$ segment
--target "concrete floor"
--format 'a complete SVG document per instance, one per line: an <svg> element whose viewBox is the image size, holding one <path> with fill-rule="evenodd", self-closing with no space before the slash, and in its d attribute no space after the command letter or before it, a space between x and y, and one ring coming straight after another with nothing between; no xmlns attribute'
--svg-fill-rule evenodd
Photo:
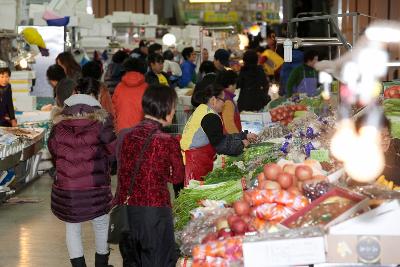
<svg viewBox="0 0 400 267"><path fill-rule="evenodd" d="M0 267L64 267L71 266L69 260L68 254L65 242L65 224L53 215L50 208L50 197L52 180L46 173L16 196L20 198L30 198L39 199L40 203L12 204L8 204L0 205ZM95 252L94 243L94 237L90 221L83 224L82 238L84 247L86 262L88 266L94 266L94 256ZM109 263L117 267L122 266L122 260L117 246L111 246L111 254ZM113 178L113 185L117 184L115 175Z"/></svg>

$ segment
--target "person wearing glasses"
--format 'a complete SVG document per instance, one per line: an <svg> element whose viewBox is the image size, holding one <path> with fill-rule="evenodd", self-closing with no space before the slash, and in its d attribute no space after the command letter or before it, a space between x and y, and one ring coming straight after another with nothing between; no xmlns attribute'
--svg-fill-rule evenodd
<svg viewBox="0 0 400 267"><path fill-rule="evenodd" d="M249 145L249 141L255 140L257 136L246 131L233 134L224 134L223 124L221 118L218 114L222 112L225 102L224 87L215 83L210 84L193 96L196 102L200 104L189 119L185 126L180 143L184 155L185 171L185 186L193 179L201 181L203 176L207 175L213 168L213 164L216 154L222 154L234 156L239 155L243 152L243 149Z"/></svg>

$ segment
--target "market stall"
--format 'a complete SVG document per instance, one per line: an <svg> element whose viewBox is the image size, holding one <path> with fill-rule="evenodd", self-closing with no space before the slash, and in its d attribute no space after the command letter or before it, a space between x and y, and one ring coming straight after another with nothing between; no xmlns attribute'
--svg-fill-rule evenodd
<svg viewBox="0 0 400 267"><path fill-rule="evenodd" d="M1 139L0 168L1 175L0 184L0 204L16 192L38 177L38 167L41 157L40 150L43 148L46 129L42 128L6 128L2 127L0 130Z"/></svg>
<svg viewBox="0 0 400 267"><path fill-rule="evenodd" d="M398 172L386 172L386 168L397 168L399 152L397 145L399 136L400 87L397 81L378 83L384 72L385 62L380 62L382 70L370 71L376 60L364 61L362 48L370 52L381 53L382 49L364 42L367 48L356 47L353 56L346 55L329 66L334 73L341 73L341 85L332 90L332 80L323 82L320 96L312 97L301 95L273 100L264 110L257 113L241 113L242 128L259 133L259 139L249 146L240 157L220 157L214 165L214 170L200 181L192 181L180 193L173 206L176 236L182 254L177 266L341 266L361 266L366 265L397 266L400 259L394 248L399 241L398 222L400 213L400 192ZM390 121L390 142L384 138L383 112ZM347 75L356 65L361 69L354 75ZM383 27L378 24L371 27ZM384 150L385 144L390 149Z"/></svg>

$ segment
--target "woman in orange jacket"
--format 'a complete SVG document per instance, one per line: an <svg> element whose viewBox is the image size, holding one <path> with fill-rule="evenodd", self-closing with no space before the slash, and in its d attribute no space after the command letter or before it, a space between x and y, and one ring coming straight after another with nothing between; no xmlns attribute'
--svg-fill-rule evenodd
<svg viewBox="0 0 400 267"><path fill-rule="evenodd" d="M130 128L134 126L144 118L144 114L142 108L142 98L144 93L148 86L148 85L145 81L146 66L145 62L137 58L128 58L123 62L123 66L126 72L122 78L121 82L117 86L113 95L112 100L115 112L115 121L117 133L126 128Z"/></svg>

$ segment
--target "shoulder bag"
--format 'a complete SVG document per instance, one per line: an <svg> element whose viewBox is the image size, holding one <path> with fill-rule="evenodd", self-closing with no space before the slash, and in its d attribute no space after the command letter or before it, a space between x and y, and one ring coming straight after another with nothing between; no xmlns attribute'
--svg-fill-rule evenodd
<svg viewBox="0 0 400 267"><path fill-rule="evenodd" d="M131 180L130 187L126 198L123 204L117 205L111 210L110 215L110 219L108 233L108 243L114 244L118 244L120 242L121 238L124 233L128 233L132 230L129 222L128 209L128 202L133 190L134 180L139 170L141 163L143 159L143 155L149 144L153 135L157 129L154 129L148 136L141 150L137 161L136 162L135 166Z"/></svg>

